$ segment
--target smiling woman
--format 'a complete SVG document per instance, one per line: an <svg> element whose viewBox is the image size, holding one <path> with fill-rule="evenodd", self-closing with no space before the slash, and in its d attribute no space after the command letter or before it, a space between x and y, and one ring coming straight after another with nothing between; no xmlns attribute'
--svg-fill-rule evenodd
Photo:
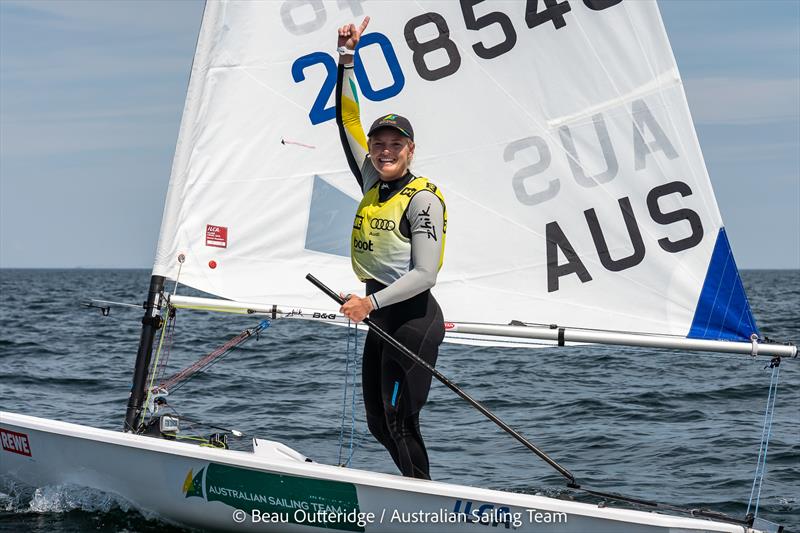
<svg viewBox="0 0 800 533"><path fill-rule="evenodd" d="M394 113L375 119L366 137L361 126L353 70L353 52L369 22L367 16L358 29L351 23L339 29L338 50L340 57L337 81L337 123L349 165L364 195L357 211L352 233L351 255L353 270L360 280L366 284L367 297L350 296L340 311L357 323L367 316L430 364L435 365L439 347L444 337L443 314L431 291L443 261L446 223L445 203L441 191L424 177L417 177L409 169L415 148L413 127L408 119ZM369 430L389 451L395 463L405 476L429 479L429 461L419 428L419 413L426 401L431 382L431 374L407 362L401 354L370 331L365 342L362 375L364 400Z"/></svg>

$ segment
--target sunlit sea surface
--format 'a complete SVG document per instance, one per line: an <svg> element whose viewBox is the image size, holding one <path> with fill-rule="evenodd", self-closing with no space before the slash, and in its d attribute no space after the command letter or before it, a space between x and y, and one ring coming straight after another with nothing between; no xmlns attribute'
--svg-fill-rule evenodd
<svg viewBox="0 0 800 533"><path fill-rule="evenodd" d="M744 516L753 480L770 377L766 358L633 348L593 346L531 350L443 346L437 368L572 471L586 485L686 507L705 507L739 517ZM122 426L140 329L141 309L113 308L109 317L80 305L90 297L140 304L145 299L150 272L142 270L84 270L0 270L0 409L115 430ZM295 321L275 321L270 328L185 385L170 401L185 416L241 430L249 435L231 447L246 448L250 435L281 441L319 462L338 462L346 357L346 329ZM435 480L570 498L561 477L435 380L421 419ZM89 490L66 486L28 488L0 479L0 530L35 532L126 531L178 531L171 526L145 517L125 502ZM786 526L788 531L800 531L800 359L783 361L759 516ZM743 280L762 334L778 340L800 340L800 271L743 271ZM257 325L258 319L181 311L169 367L176 371L244 329ZM357 405L354 467L396 473L387 452L368 435L361 407Z"/></svg>

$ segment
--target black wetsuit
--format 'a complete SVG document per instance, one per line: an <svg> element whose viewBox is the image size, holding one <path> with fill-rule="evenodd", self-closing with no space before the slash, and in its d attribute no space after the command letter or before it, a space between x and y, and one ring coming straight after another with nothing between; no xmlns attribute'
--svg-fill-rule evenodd
<svg viewBox="0 0 800 533"><path fill-rule="evenodd" d="M428 457L419 426L419 413L427 399L432 377L427 370L412 362L370 331L365 341L362 370L362 384L368 427L377 440L387 448L403 476L430 479ZM376 324L429 364L435 365L439 347L444 337L444 323L441 309L428 289L406 299L376 308L368 315ZM337 83L337 124L349 165L364 192L373 186L379 187L380 201L386 201L405 187L415 177L409 173L402 178L391 182L377 182L377 173L369 159L364 157L365 147L352 138L354 116L349 117L351 133L345 128L342 116L342 90L344 69L340 65ZM374 295L387 286L374 280L367 280L366 295ZM405 237L410 238L411 225L404 215L400 228Z"/></svg>
<svg viewBox="0 0 800 533"><path fill-rule="evenodd" d="M428 458L419 427L419 413L427 399L432 377L427 370L414 363L370 331L365 341L362 370L362 385L368 425L371 432L387 449L404 476L430 479ZM381 328L428 363L435 366L438 354L438 348L444 337L444 325L442 311L429 290L408 299L372 312L369 317ZM367 283L367 293L371 294L383 288L382 284L372 281Z"/></svg>

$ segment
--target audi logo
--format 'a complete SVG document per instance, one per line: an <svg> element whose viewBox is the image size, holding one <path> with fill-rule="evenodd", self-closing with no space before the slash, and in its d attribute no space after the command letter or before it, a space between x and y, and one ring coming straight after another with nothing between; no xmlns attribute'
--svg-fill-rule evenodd
<svg viewBox="0 0 800 533"><path fill-rule="evenodd" d="M394 221L385 219L375 218L370 220L370 228L378 230L385 230L390 231L395 229L396 225Z"/></svg>

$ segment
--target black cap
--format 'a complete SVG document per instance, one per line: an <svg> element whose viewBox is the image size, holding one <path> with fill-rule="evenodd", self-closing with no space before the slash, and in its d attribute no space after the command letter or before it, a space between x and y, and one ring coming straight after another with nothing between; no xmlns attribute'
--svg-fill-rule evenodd
<svg viewBox="0 0 800 533"><path fill-rule="evenodd" d="M380 117L374 121L367 135L370 136L377 130L381 128L392 128L398 130L403 135L407 137L412 141L414 140L414 136L413 129L410 123L406 118L396 114L388 114L388 115Z"/></svg>

